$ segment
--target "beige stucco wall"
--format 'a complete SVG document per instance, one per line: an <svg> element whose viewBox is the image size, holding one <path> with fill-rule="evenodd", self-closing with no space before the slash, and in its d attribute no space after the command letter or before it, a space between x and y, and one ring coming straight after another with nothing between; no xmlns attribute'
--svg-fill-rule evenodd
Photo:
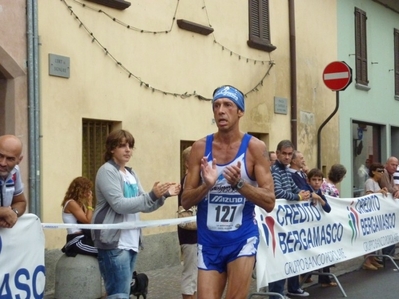
<svg viewBox="0 0 399 299"><path fill-rule="evenodd" d="M180 165L179 148L181 140L196 140L217 129L212 120L211 103L194 97L182 98L168 95L142 87L111 59L103 51L89 36L70 13L63 2L46 1L39 2L39 31L41 43L40 52L41 70L42 132L43 222L62 222L60 204L69 182L81 173L81 118L89 118L118 121L122 121L122 127L131 131L136 139L135 151L130 164L138 173L145 188L149 190L155 181L180 181ZM204 36L182 30L174 22L171 32L154 34L137 32L120 25L98 12L85 8L73 1L67 1L74 12L93 35L106 49L132 73L143 81L160 90L176 93L194 92L210 98L214 88L225 83L232 84L247 92L259 82L269 68L268 64L246 62L245 57L261 60L270 60L269 53L247 48L248 27L247 3L242 1L207 2L207 10L210 22L215 30L214 35ZM119 20L134 27L150 30L166 30L170 28L177 1L132 3L130 8L122 12L88 3L90 7L100 8ZM282 63L274 67L259 92L251 93L247 99L248 112L243 123L243 130L267 133L270 126L271 98L275 90L276 71L288 65ZM180 1L176 17L208 25L207 16L202 1ZM69 79L48 76L48 53L71 57L71 75ZM141 219L175 218L176 198L171 198L162 209L150 214L143 214ZM46 248L60 248L64 242L65 231L46 231ZM164 227L144 230L146 234L174 231L176 227ZM256 124L252 125L247 117L256 114L262 115ZM227 49L240 54L243 58L233 55ZM283 94L284 87L279 84L278 91ZM214 38L226 48L214 43Z"/></svg>
<svg viewBox="0 0 399 299"><path fill-rule="evenodd" d="M317 167L317 132L320 126L334 110L336 106L336 93L327 88L322 80L322 74L324 69L329 63L337 60L337 9L335 0L320 1L316 0L308 0L304 1L294 1L297 5L295 10L296 18L297 69L298 97L298 149L303 152L309 168ZM339 114L339 110L321 131L321 165L327 172L332 164L339 163L339 144L338 140L339 132L338 126Z"/></svg>
<svg viewBox="0 0 399 299"><path fill-rule="evenodd" d="M235 85L247 94L245 115L241 122L241 130L260 134L272 151L279 141L291 137L289 1L270 0L271 43L278 48L269 53L247 47L248 33L248 1L236 0L205 1L201 0L131 1L132 6L122 12L86 1L62 1L40 0L39 4L41 128L42 144L41 160L42 194L42 222L61 223L61 202L71 179L82 174L82 117L119 122L121 127L132 132L136 140L135 149L129 165L136 170L146 190L150 190L155 181L180 181L180 140L196 140L216 130L210 103L193 96L185 98L165 94L157 90L176 94L195 93L210 99L214 89L223 84ZM319 126L329 114L335 104L334 94L323 86L321 75L326 64L336 59L336 15L335 0L295 0L298 92L298 148L304 152L309 166L316 166L316 133ZM144 229L146 250L141 253L137 267L142 271L174 264L179 262L176 232L176 226ZM53 288L53 270L66 236L65 230L45 230L47 252L46 256L47 290ZM49 53L70 57L70 79L48 76L48 57ZM323 152L329 161L336 161L338 154L336 118L323 131ZM179 29L173 17L176 10L176 18L212 26L214 32L207 37ZM164 207L153 213L140 215L143 220L175 218L177 198L169 198ZM288 99L287 114L274 114L274 97ZM160 33L145 33L129 29L117 22L137 28ZM299 117L303 111L314 122ZM100 9L109 14L111 18L99 12ZM140 85L140 80L151 87ZM73 13L66 7L65 3L70 6Z"/></svg>
<svg viewBox="0 0 399 299"><path fill-rule="evenodd" d="M131 131L136 139L135 150L130 164L138 173L145 189L149 190L155 181L180 181L180 167L179 146L181 140L196 140L215 130L210 102L191 97L183 99L146 88L113 61L88 34L85 28L130 72L155 89L179 94L195 92L209 98L215 87L231 83L247 93L258 85L270 67L268 61L272 60L274 64L260 86L246 97L247 112L242 121L242 130L270 135L264 138L273 151L281 139L290 138L290 102L287 115L274 114L274 96L290 99L288 1L270 0L271 40L277 48L271 54L247 47L248 31L248 2L239 0L205 1L200 0L180 1L137 1L124 11L119 11L84 1L86 8L74 1L66 1L83 25L81 26L62 1L41 0L39 4L39 27L40 41L42 148L42 206L43 222L61 222L61 201L70 181L81 174L81 150L82 118L102 119L122 122L122 127ZM322 86L321 73L325 65L336 58L335 1L296 1L298 66L298 109L315 114L315 124L310 126L298 125L299 148L304 150L308 160L315 164L315 129L325 118L335 98ZM48 75L48 53L71 57L71 75L69 80ZM179 29L172 19L178 2L176 19L183 19L214 27L214 34L204 36ZM175 217L176 198L170 198L163 208L153 213L141 215L143 220ZM47 248L59 248L64 244L65 231L45 231ZM99 8L124 23L145 30L165 31L174 26L169 33L142 33L128 29L99 12ZM175 231L175 227L164 227L144 230L146 235ZM328 26L323 27L314 25L328 19ZM303 137L303 130L310 133Z"/></svg>

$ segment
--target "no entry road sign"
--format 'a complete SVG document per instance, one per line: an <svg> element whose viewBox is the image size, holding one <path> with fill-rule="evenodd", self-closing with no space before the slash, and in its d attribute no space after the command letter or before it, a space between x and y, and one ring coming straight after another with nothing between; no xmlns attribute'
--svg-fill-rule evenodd
<svg viewBox="0 0 399 299"><path fill-rule="evenodd" d="M323 72L323 81L327 87L334 91L340 91L345 89L352 81L352 71L350 67L344 62L338 61L334 61L327 65Z"/></svg>

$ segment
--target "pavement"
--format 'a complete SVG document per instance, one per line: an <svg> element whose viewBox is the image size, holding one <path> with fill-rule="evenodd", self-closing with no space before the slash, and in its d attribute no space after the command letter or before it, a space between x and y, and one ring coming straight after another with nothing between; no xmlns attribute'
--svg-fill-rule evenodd
<svg viewBox="0 0 399 299"><path fill-rule="evenodd" d="M180 291L180 277L182 269L181 265L171 267L153 270L144 272L149 276L149 287L147 299L181 299L182 297ZM331 268L331 272L335 274L338 278L343 275L358 270L363 261L363 257L353 259L335 265L335 267ZM331 287L329 290L323 289L317 284L317 277L313 275L313 283L304 285L303 288L309 291L310 296L306 298L314 298L329 299L320 295L315 296L315 290L312 295L311 287L319 291L322 290L326 292L331 292ZM253 279L251 285L250 294L257 292L256 287L256 279ZM54 293L50 293L45 295L44 299L54 299ZM339 288L335 288L334 292L341 298L343 296L340 292ZM361 298L363 299L370 298L378 298L376 297L351 297L355 299ZM260 297L257 294L256 298L269 298L264 295ZM77 299L81 299L85 297L83 295L82 298L75 298ZM84 298L87 299L96 299L94 298ZM135 296L130 298L135 299Z"/></svg>
<svg viewBox="0 0 399 299"><path fill-rule="evenodd" d="M149 289L147 299L181 299L182 297L180 291L180 277L182 266L177 266L166 269L160 269L146 272L149 278ZM331 272L338 276L357 270L362 265L363 257L358 258L343 262L331 268ZM313 275L313 283L306 284L302 287L306 289L317 284L317 277ZM251 283L250 293L256 293L256 279L252 279L252 285ZM258 296L255 298L269 298L266 296L259 297ZM307 298L318 298L311 295ZM319 298L326 299L326 298L319 297Z"/></svg>

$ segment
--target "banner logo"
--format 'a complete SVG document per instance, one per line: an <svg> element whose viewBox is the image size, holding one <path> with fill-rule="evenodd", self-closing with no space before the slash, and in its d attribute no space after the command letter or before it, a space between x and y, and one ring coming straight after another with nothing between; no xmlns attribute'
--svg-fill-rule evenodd
<svg viewBox="0 0 399 299"><path fill-rule="evenodd" d="M348 214L348 222L349 226L351 229L352 233L351 240L351 244L358 238L360 231L359 216L357 212L353 207L354 201L352 201L350 205L351 206L347 206Z"/></svg>
<svg viewBox="0 0 399 299"><path fill-rule="evenodd" d="M274 231L275 222L274 218L270 216L266 216L266 218L261 214L260 216L263 229L265 236L267 246L272 247L273 255L275 256L276 241L275 236L275 229Z"/></svg>

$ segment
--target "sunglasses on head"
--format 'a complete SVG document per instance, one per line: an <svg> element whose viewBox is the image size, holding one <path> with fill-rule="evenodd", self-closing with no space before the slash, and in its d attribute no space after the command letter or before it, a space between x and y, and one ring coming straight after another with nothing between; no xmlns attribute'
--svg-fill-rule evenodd
<svg viewBox="0 0 399 299"><path fill-rule="evenodd" d="M384 169L377 169L376 171L380 173L384 173Z"/></svg>

